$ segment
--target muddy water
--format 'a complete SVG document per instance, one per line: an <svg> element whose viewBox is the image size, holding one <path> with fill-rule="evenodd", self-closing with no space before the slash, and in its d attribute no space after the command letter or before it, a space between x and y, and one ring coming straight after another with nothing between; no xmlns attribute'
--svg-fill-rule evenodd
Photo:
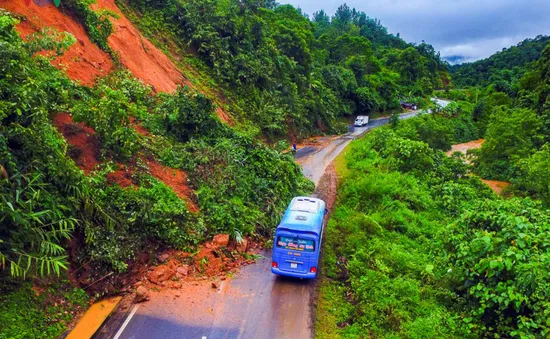
<svg viewBox="0 0 550 339"><path fill-rule="evenodd" d="M452 149L445 154L449 155L449 156L455 152L460 152L466 154L468 150L481 148L481 147L485 140L483 139L477 139L479 140L470 141L470 142L452 145Z"/></svg>
<svg viewBox="0 0 550 339"><path fill-rule="evenodd" d="M468 150L473 149L477 149L482 147L482 144L486 141L483 139L478 139L470 142L452 145L452 149L445 153L449 156L456 152L460 152L466 154ZM510 186L509 182L481 179L486 184L496 193L500 195L506 187ZM470 162L467 159L466 162Z"/></svg>

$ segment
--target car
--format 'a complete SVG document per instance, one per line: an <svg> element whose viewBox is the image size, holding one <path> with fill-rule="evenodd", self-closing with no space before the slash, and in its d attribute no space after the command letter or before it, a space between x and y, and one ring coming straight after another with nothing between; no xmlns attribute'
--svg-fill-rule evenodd
<svg viewBox="0 0 550 339"><path fill-rule="evenodd" d="M369 120L369 117L367 116L357 116L356 120L355 118L354 126L359 127L361 127L368 124Z"/></svg>
<svg viewBox="0 0 550 339"><path fill-rule="evenodd" d="M418 110L417 109L417 104L413 103L409 103L407 102L401 101L401 106L406 109Z"/></svg>

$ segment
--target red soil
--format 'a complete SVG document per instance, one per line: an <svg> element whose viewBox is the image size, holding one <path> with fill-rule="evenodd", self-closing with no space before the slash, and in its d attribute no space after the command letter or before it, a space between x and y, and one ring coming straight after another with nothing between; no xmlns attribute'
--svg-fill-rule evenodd
<svg viewBox="0 0 550 339"><path fill-rule="evenodd" d="M172 92L176 90L178 85L186 86L193 88L193 84L186 79L171 59L144 37L140 33L126 17L122 13L113 0L98 0L97 4L93 4L91 8L98 9L98 8L111 10L119 15L119 19L111 18L114 26L114 31L108 39L108 44L113 50L119 54L121 63L131 71L133 75L142 80L146 83L153 86L154 90L158 92ZM217 116L224 122L232 125L233 121L230 115L221 107L217 107L216 112ZM219 98L223 103L223 98Z"/></svg>
<svg viewBox="0 0 550 339"><path fill-rule="evenodd" d="M498 181L492 180L488 180L482 179L482 181L486 184L496 193L500 195L506 187L510 186L511 184L508 182Z"/></svg>
<svg viewBox="0 0 550 339"><path fill-rule="evenodd" d="M234 125L234 123L230 115L222 108L218 106L216 109L216 113L219 118L225 123L229 124L230 125Z"/></svg>
<svg viewBox="0 0 550 339"><path fill-rule="evenodd" d="M151 135L149 131L140 124L134 117L130 117L130 123L135 131L139 134L143 136L148 137Z"/></svg>
<svg viewBox="0 0 550 339"><path fill-rule="evenodd" d="M95 135L95 131L83 123L74 123L71 116L67 113L59 113L54 118L53 123L63 135L72 149L69 153L78 166L87 174L93 170L100 163L99 159L100 151L100 144Z"/></svg>
<svg viewBox="0 0 550 339"><path fill-rule="evenodd" d="M113 69L113 64L108 54L99 49L88 37L83 26L70 16L63 14L59 9L52 5L44 7L39 7L32 3L27 7L24 1L16 0L0 0L0 8L3 8L10 12L22 15L26 18L16 27L21 36L25 38L30 34L40 31L43 27L53 27L62 32L67 32L75 36L77 42L72 46L68 50L64 55L55 59L51 64L60 69L65 69L68 76L75 81L79 81L85 85L92 85L97 77L108 74Z"/></svg>
<svg viewBox="0 0 550 339"><path fill-rule="evenodd" d="M147 161L147 166L149 167L149 171L152 176L163 182L168 186L171 187L178 196L186 201L187 208L192 212L198 212L200 207L192 200L193 190L188 186L186 173L180 170L167 167L160 164L154 161Z"/></svg>
<svg viewBox="0 0 550 339"><path fill-rule="evenodd" d="M119 54L121 63L131 71L133 75L154 87L155 91L162 92L172 92L176 89L178 85L190 85L170 59L161 51L145 38L138 31L122 13L116 5L113 0L98 0L97 4L92 5L93 10L104 9L112 11L119 15L120 19L111 18L114 27L114 31L108 39L108 44L113 50Z"/></svg>
<svg viewBox="0 0 550 339"><path fill-rule="evenodd" d="M225 280L229 272L233 273L237 271L240 267L254 263L254 260L247 258L247 255L255 255L260 252L262 245L248 238L246 247L243 252L237 249L239 245L232 241L226 247L217 245L213 242L207 242L201 245L196 255L172 249L165 250L157 255L157 258L165 256L164 264L150 267L147 274L141 270L138 274L134 275L133 281L141 280L137 285L143 285L150 289L159 291L165 288L179 290L184 289L191 284L196 284L197 281L210 280L216 280L220 279ZM188 268L188 274L183 276L179 275L175 279L166 281L160 284L156 284L148 280L148 275L158 267L165 266L176 273L178 268L184 266Z"/></svg>
<svg viewBox="0 0 550 339"><path fill-rule="evenodd" d="M450 157L453 153L458 151L464 154L466 154L469 149L476 149L481 148L485 140L483 139L479 139L465 143L453 145L451 150L445 153ZM481 179L486 184L496 193L500 195L504 189L511 184L508 182L489 180ZM466 162L469 163L469 161L467 158Z"/></svg>
<svg viewBox="0 0 550 339"><path fill-rule="evenodd" d="M136 186L131 176L135 173L135 169L119 164L118 163L119 168L117 171L109 173L107 176L107 181L111 184L117 184L123 188L132 186Z"/></svg>

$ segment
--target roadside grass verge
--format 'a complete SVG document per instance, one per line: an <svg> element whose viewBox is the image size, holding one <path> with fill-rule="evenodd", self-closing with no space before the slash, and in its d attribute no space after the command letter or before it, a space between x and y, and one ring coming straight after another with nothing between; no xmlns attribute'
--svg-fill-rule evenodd
<svg viewBox="0 0 550 339"><path fill-rule="evenodd" d="M367 134L364 138L352 142L334 161L339 178L338 196L336 205L327 226L323 264L323 271L326 276L322 278L317 308L316 337L321 338L347 338L366 337L389 338L452 338L457 333L461 333L460 337L469 337L463 326L460 310L461 300L449 287L449 278L444 265L436 254L439 244L438 236L443 226L452 221L433 196L432 186L443 183L445 179L457 180L452 171L461 172L462 168L454 168L454 162L440 163L444 153L429 148L425 143L404 138L397 135L387 126ZM413 126L414 122L406 122L400 129Z"/></svg>
<svg viewBox="0 0 550 339"><path fill-rule="evenodd" d="M90 298L82 289L74 287L66 279L50 283L46 283L42 286L26 282L22 284L16 284L5 281L0 282L2 293L0 297L0 338L20 339L33 338L55 338L61 336L75 318L88 307Z"/></svg>

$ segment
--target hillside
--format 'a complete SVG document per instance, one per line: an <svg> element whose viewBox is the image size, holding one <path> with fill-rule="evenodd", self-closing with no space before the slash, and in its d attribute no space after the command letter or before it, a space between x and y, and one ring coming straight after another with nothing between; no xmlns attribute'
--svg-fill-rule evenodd
<svg viewBox="0 0 550 339"><path fill-rule="evenodd" d="M441 78L446 78L446 69L431 46L424 44L415 47L392 35L378 22L355 10L343 5L331 19L321 10L310 21L290 5L275 6L270 2L259 1L242 4L230 1L170 1L117 1L128 15L134 17L142 32L164 49L172 52L177 50L182 63L197 65L219 84L219 89L228 99L233 115L244 124L259 127L258 133L272 139L288 138L297 139L324 132L342 131L343 127L338 118L356 114L363 114L399 108L398 96L425 96L434 88L442 87Z"/></svg>
<svg viewBox="0 0 550 339"><path fill-rule="evenodd" d="M550 332L549 313L550 278L548 274L550 241L550 117L550 47L548 45L516 81L515 90L508 93L495 82L465 90L446 91L456 102L426 115L374 130L362 139L353 141L336 161L335 166L340 178L335 208L327 225L324 264L317 309L316 336L321 338L375 337L382 338L546 338ZM477 146L465 153L450 145L472 140ZM500 197L493 193L486 184L501 184ZM488 60L505 60L498 55ZM514 53L524 53L514 47Z"/></svg>
<svg viewBox="0 0 550 339"><path fill-rule="evenodd" d="M127 290L155 259L156 252L170 248L186 252L189 266L204 270L205 262L228 265L209 251L209 256L195 257L204 242L221 233L231 236L231 247L246 237L262 240L270 236L288 201L294 196L311 192L313 184L305 179L291 155L284 153L289 142L324 133L334 133L346 129L346 116L400 109L398 98L408 96L422 101L447 78L445 67L429 44L414 46L388 33L380 23L344 5L332 18L319 14L312 22L291 6L273 6L269 2L199 1L157 1L66 0L57 8L52 4L42 7L20 1L0 0L0 200L0 259L1 321L11 323L0 336L13 337L24 331L38 337L58 337L91 299ZM230 265L237 266L241 259L232 256Z"/></svg>
<svg viewBox="0 0 550 339"><path fill-rule="evenodd" d="M506 82L509 83L517 82L526 72L530 67L533 62L539 59L545 47L550 41L550 36L539 35L533 39L526 39L516 45L498 52L488 58L471 63L449 66L455 88L463 88L469 86L486 86L492 83Z"/></svg>

